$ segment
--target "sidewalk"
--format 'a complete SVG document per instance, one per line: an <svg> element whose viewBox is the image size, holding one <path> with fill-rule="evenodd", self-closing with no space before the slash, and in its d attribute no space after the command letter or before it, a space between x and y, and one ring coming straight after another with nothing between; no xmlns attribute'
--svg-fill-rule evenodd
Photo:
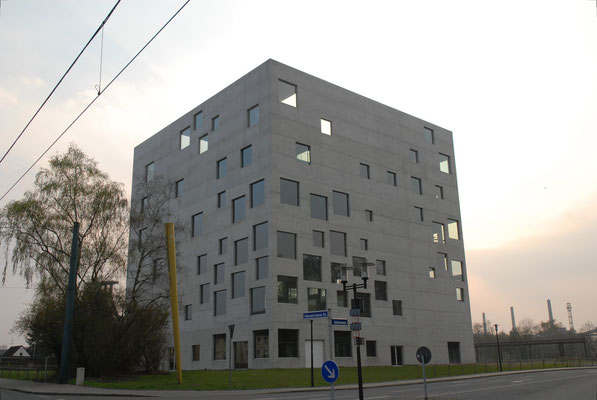
<svg viewBox="0 0 597 400"><path fill-rule="evenodd" d="M0 389L10 390L29 394L44 395L85 396L137 397L150 397L163 398L184 397L190 394L204 394L212 397L221 394L229 395L233 393L253 394L264 394L296 392L329 391L329 386L311 388L310 387L251 390L219 391L189 391L167 390L130 390L98 388L66 384L44 383L0 378ZM501 372L447 377L428 379L428 383L451 381L466 380L489 377L552 371L586 369L597 369L597 365L593 367L574 367ZM423 379L413 379L415 380L395 381L364 384L364 388L411 385L423 383ZM354 390L359 387L355 384L334 386L336 390Z"/></svg>

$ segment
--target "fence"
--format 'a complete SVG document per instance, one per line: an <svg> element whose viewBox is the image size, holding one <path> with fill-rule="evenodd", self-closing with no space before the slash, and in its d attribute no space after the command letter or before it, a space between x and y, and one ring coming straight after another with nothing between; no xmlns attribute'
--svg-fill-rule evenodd
<svg viewBox="0 0 597 400"><path fill-rule="evenodd" d="M58 374L58 365L22 365L16 366L10 365L0 365L0 378L17 379L30 380L45 381L52 378Z"/></svg>

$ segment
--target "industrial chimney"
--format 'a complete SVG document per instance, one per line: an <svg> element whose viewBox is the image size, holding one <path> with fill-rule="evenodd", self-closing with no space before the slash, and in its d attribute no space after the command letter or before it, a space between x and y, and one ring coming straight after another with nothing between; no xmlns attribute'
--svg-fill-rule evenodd
<svg viewBox="0 0 597 400"><path fill-rule="evenodd" d="M571 303L567 303L566 309L567 307L568 317L569 327L570 331L574 331L573 319L572 314L572 310Z"/></svg>
<svg viewBox="0 0 597 400"><path fill-rule="evenodd" d="M553 327L554 325L554 321L552 311L551 302L549 298L547 301L548 313L550 326Z"/></svg>
<svg viewBox="0 0 597 400"><path fill-rule="evenodd" d="M514 310L513 306L510 307L511 315L512 327L512 331L516 331L516 326Z"/></svg>
<svg viewBox="0 0 597 400"><path fill-rule="evenodd" d="M483 329L484 335L487 335L487 328L486 317L485 313L482 313L483 321Z"/></svg>

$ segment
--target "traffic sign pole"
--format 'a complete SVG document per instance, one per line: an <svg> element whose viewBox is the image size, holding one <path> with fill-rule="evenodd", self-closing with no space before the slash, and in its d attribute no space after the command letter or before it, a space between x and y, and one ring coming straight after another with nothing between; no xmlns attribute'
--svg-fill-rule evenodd
<svg viewBox="0 0 597 400"><path fill-rule="evenodd" d="M310 319L310 330L311 336L310 340L311 346L310 344L311 358L311 387L314 387L314 375L313 368L314 370L313 350L313 319Z"/></svg>
<svg viewBox="0 0 597 400"><path fill-rule="evenodd" d="M425 363L422 364L422 369L424 384L424 399L427 400L428 400L427 392L426 379Z"/></svg>
<svg viewBox="0 0 597 400"><path fill-rule="evenodd" d="M329 339L328 344L329 350L330 360L333 360L333 352L332 331L332 323L333 325L332 311L330 307L328 310L328 334L329 332L328 339ZM332 382L331 385L331 400L334 400L335 396L334 389L334 382Z"/></svg>

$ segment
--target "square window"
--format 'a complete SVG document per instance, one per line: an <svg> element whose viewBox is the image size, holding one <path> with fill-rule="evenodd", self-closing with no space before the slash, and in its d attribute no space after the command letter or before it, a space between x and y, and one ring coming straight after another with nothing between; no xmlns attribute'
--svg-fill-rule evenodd
<svg viewBox="0 0 597 400"><path fill-rule="evenodd" d="M448 258L446 253L437 253L439 266L440 265L443 266L444 270L447 271L448 271Z"/></svg>
<svg viewBox="0 0 597 400"><path fill-rule="evenodd" d="M236 273L231 274L232 288L232 298L237 298L245 296L245 284L246 280L245 271L241 271Z"/></svg>
<svg viewBox="0 0 597 400"><path fill-rule="evenodd" d="M190 127L188 127L181 131L180 130L179 141L180 149L182 150L190 145L190 135L191 131Z"/></svg>
<svg viewBox="0 0 597 400"><path fill-rule="evenodd" d="M338 290L337 293L337 306L340 307L348 307L348 298L347 293L341 290Z"/></svg>
<svg viewBox="0 0 597 400"><path fill-rule="evenodd" d="M403 315L402 308L402 301L400 300L394 300L392 301L393 311L393 315L399 315L399 316Z"/></svg>
<svg viewBox="0 0 597 400"><path fill-rule="evenodd" d="M442 186L436 185L435 188L436 188L436 192L435 197L438 199L444 199L444 195L443 188Z"/></svg>
<svg viewBox="0 0 597 400"><path fill-rule="evenodd" d="M226 358L226 334L215 334L217 335L213 335L213 340L214 344L213 348L214 350L213 359L216 360L225 360Z"/></svg>
<svg viewBox="0 0 597 400"><path fill-rule="evenodd" d="M224 277L225 265L224 263L220 263L215 265L214 266L214 283L215 285L219 284L224 283Z"/></svg>
<svg viewBox="0 0 597 400"><path fill-rule="evenodd" d="M225 191L221 191L223 192L219 192L217 196L217 208L221 208L225 207L226 196L225 195Z"/></svg>
<svg viewBox="0 0 597 400"><path fill-rule="evenodd" d="M208 283L200 285L200 296L201 304L207 304L209 303L210 293L210 285L211 284Z"/></svg>
<svg viewBox="0 0 597 400"><path fill-rule="evenodd" d="M361 307L361 317L371 318L371 304L370 297L371 297L369 293L357 293L357 297L359 306L360 309Z"/></svg>
<svg viewBox="0 0 597 400"><path fill-rule="evenodd" d="M204 255L199 255L197 258L197 274L200 275L207 273L207 254L202 254Z"/></svg>
<svg viewBox="0 0 597 400"><path fill-rule="evenodd" d="M434 279L436 276L435 268L433 267L429 267L429 278Z"/></svg>
<svg viewBox="0 0 597 400"><path fill-rule="evenodd" d="M446 242L445 235L445 228L444 224L437 222L433 222L434 231L433 234L433 242L442 244Z"/></svg>
<svg viewBox="0 0 597 400"><path fill-rule="evenodd" d="M321 281L321 257L319 256L308 255L304 254L303 257L303 279L313 281Z"/></svg>
<svg viewBox="0 0 597 400"><path fill-rule="evenodd" d="M463 269L463 265L462 261L455 260L451 260L452 274L452 275L456 277L460 280L464 281Z"/></svg>
<svg viewBox="0 0 597 400"><path fill-rule="evenodd" d="M232 201L232 223L240 222L246 218L246 197L244 196L240 196L242 197L237 198Z"/></svg>
<svg viewBox="0 0 597 400"><path fill-rule="evenodd" d="M337 284L341 283L341 277L342 267L346 265L342 264L336 263L331 263L331 283L333 283Z"/></svg>
<svg viewBox="0 0 597 400"><path fill-rule="evenodd" d="M291 357L298 357L299 343L299 329L278 329L278 357L282 358Z"/></svg>
<svg viewBox="0 0 597 400"><path fill-rule="evenodd" d="M194 115L194 129L196 130L201 128L203 123L203 113L204 112L200 111Z"/></svg>
<svg viewBox="0 0 597 400"><path fill-rule="evenodd" d="M145 181L146 183L152 181L154 176L154 163L152 162L145 166Z"/></svg>
<svg viewBox="0 0 597 400"><path fill-rule="evenodd" d="M353 270L353 276L358 276L358 277L362 276L362 271L364 266L366 267L368 266L364 265L367 261L365 258L356 256L352 256Z"/></svg>
<svg viewBox="0 0 597 400"><path fill-rule="evenodd" d="M314 311L325 310L327 309L326 304L326 289L316 288L308 288L308 311Z"/></svg>
<svg viewBox="0 0 597 400"><path fill-rule="evenodd" d="M207 151L209 146L209 138L208 134L203 134L199 139L199 153L201 154Z"/></svg>
<svg viewBox="0 0 597 400"><path fill-rule="evenodd" d="M212 131L219 129L220 125L220 116L218 115L212 118Z"/></svg>
<svg viewBox="0 0 597 400"><path fill-rule="evenodd" d="M303 162L310 164L311 161L310 156L310 146L299 143L296 143L296 159Z"/></svg>
<svg viewBox="0 0 597 400"><path fill-rule="evenodd" d="M293 84L280 80L279 81L278 89L279 99L280 102L288 105L293 107L297 107L297 86Z"/></svg>
<svg viewBox="0 0 597 400"><path fill-rule="evenodd" d="M365 214L366 218L367 221L372 222L373 220L373 214L372 210L365 210Z"/></svg>
<svg viewBox="0 0 597 400"><path fill-rule="evenodd" d="M286 303L297 304L297 296L298 292L297 287L297 277L283 276L279 274L277 285L278 303Z"/></svg>
<svg viewBox="0 0 597 400"><path fill-rule="evenodd" d="M265 313L265 287L259 287L250 289L251 301L251 314L260 314Z"/></svg>
<svg viewBox="0 0 597 400"><path fill-rule="evenodd" d="M255 251L269 247L268 246L268 222L264 222L253 226L254 247L253 250Z"/></svg>
<svg viewBox="0 0 597 400"><path fill-rule="evenodd" d="M324 232L322 231L313 230L313 246L315 247L324 248Z"/></svg>
<svg viewBox="0 0 597 400"><path fill-rule="evenodd" d="M192 345L192 361L199 361L200 359L200 345Z"/></svg>
<svg viewBox="0 0 597 400"><path fill-rule="evenodd" d="M295 206L299 206L299 182L294 181L282 178L280 178L280 202L286 204L294 205Z"/></svg>
<svg viewBox="0 0 597 400"><path fill-rule="evenodd" d="M377 356L376 349L376 341L368 341L370 340L366 341L366 356L369 357L375 357Z"/></svg>
<svg viewBox="0 0 597 400"><path fill-rule="evenodd" d="M235 252L235 265L238 265L248 263L248 238L243 238L245 239L241 239L234 242Z"/></svg>
<svg viewBox="0 0 597 400"><path fill-rule="evenodd" d="M360 176L366 179L370 179L370 170L369 165L362 163L360 165Z"/></svg>
<svg viewBox="0 0 597 400"><path fill-rule="evenodd" d="M334 331L334 341L335 357L352 357L351 348L352 350L351 335L351 331Z"/></svg>
<svg viewBox="0 0 597 400"><path fill-rule="evenodd" d="M329 235L330 245L330 253L333 255L344 256L345 258L347 254L346 247L346 233L342 232L330 231Z"/></svg>
<svg viewBox="0 0 597 400"><path fill-rule="evenodd" d="M404 363L403 350L403 346L391 346L391 365L403 365Z"/></svg>
<svg viewBox="0 0 597 400"><path fill-rule="evenodd" d="M252 162L252 146L250 145L241 150L241 168L243 168L251 164Z"/></svg>
<svg viewBox="0 0 597 400"><path fill-rule="evenodd" d="M227 159L225 158L222 159L217 161L217 179L219 179L225 177L227 173Z"/></svg>
<svg viewBox="0 0 597 400"><path fill-rule="evenodd" d="M203 213L201 212L192 216L192 236L195 237L200 236L202 232L203 218Z"/></svg>
<svg viewBox="0 0 597 400"><path fill-rule="evenodd" d="M366 251L368 250L368 239L361 238L360 241L360 249Z"/></svg>
<svg viewBox="0 0 597 400"><path fill-rule="evenodd" d="M269 330L258 330L253 332L254 340L254 358L269 358Z"/></svg>
<svg viewBox="0 0 597 400"><path fill-rule="evenodd" d="M410 157L410 161L414 163L419 163L418 151L411 149L409 151Z"/></svg>
<svg viewBox="0 0 597 400"><path fill-rule="evenodd" d="M251 196L251 209L258 206L264 204L265 193L264 188L264 179L251 184L250 188Z"/></svg>
<svg viewBox="0 0 597 400"><path fill-rule="evenodd" d="M346 193L335 191L333 191L333 210L334 214L344 216L349 216L349 195Z"/></svg>
<svg viewBox="0 0 597 400"><path fill-rule="evenodd" d="M248 109L247 113L248 127L252 127L258 124L259 122L259 105L256 105Z"/></svg>
<svg viewBox="0 0 597 400"><path fill-rule="evenodd" d="M321 133L325 134L326 135L332 135L332 125L331 121L321 118Z"/></svg>
<svg viewBox="0 0 597 400"><path fill-rule="evenodd" d="M214 316L226 315L227 290L221 290L214 293Z"/></svg>
<svg viewBox="0 0 597 400"><path fill-rule="evenodd" d="M227 253L227 239L226 237L224 238L219 239L219 255L223 255Z"/></svg>
<svg viewBox="0 0 597 400"><path fill-rule="evenodd" d="M425 127L424 128L424 133L425 141L430 144L434 144L434 133L433 129Z"/></svg>
<svg viewBox="0 0 597 400"><path fill-rule="evenodd" d="M318 195L311 193L310 195L311 217L323 220L328 220L327 207L327 197Z"/></svg>
<svg viewBox="0 0 597 400"><path fill-rule="evenodd" d="M420 195L422 195L422 188L421 179L420 179L416 177L411 177L411 189L413 193Z"/></svg>
<svg viewBox="0 0 597 400"><path fill-rule="evenodd" d="M424 217L423 208L415 206L414 209L415 207L416 216L419 221L424 221Z"/></svg>
<svg viewBox="0 0 597 400"><path fill-rule="evenodd" d="M397 178L396 173L391 171L387 171L387 183L394 186L397 186Z"/></svg>
<svg viewBox="0 0 597 400"><path fill-rule="evenodd" d="M376 260L376 274L380 276L385 276L386 274L386 262L383 260Z"/></svg>
<svg viewBox="0 0 597 400"><path fill-rule="evenodd" d="M143 197L141 203L141 213L145 212L147 209L148 211L149 201L148 197Z"/></svg>
<svg viewBox="0 0 597 400"><path fill-rule="evenodd" d="M189 304L184 306L184 319L187 320L191 320L192 318L192 304Z"/></svg>
<svg viewBox="0 0 597 400"><path fill-rule="evenodd" d="M265 257L257 258L256 261L256 280L266 279L268 276L268 258L267 256Z"/></svg>
<svg viewBox="0 0 597 400"><path fill-rule="evenodd" d="M177 198L181 197L184 191L184 179L179 179L181 180L176 181L175 186L175 197Z"/></svg>
<svg viewBox="0 0 597 400"><path fill-rule="evenodd" d="M448 225L448 238L456 240L460 240L459 228L459 224L457 220L450 220L449 218L447 227Z"/></svg>
<svg viewBox="0 0 597 400"><path fill-rule="evenodd" d="M296 234L287 232L277 231L277 256L283 258L296 259Z"/></svg>
<svg viewBox="0 0 597 400"><path fill-rule="evenodd" d="M441 172L448 174L450 174L450 157L447 155L440 153L439 154L439 168Z"/></svg>
<svg viewBox="0 0 597 400"><path fill-rule="evenodd" d="M374 282L375 286L375 298L376 300L387 301L387 283L383 281L376 281Z"/></svg>
<svg viewBox="0 0 597 400"><path fill-rule="evenodd" d="M461 301L464 302L465 300L464 293L464 289L462 288L456 288L456 297L457 301Z"/></svg>

